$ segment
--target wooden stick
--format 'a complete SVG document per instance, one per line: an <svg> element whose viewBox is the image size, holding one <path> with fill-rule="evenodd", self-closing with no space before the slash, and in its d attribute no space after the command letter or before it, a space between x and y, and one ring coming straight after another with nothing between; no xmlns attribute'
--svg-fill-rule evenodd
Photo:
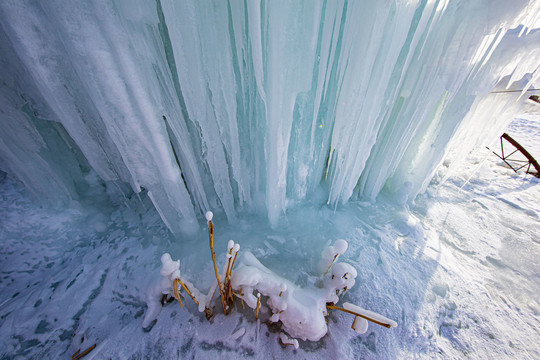
<svg viewBox="0 0 540 360"><path fill-rule="evenodd" d="M213 247L213 225L211 220L208 221L209 237L210 246L215 273L215 274L220 292L220 295L223 308L225 314L227 314L226 306L225 304L223 292L220 280L216 262L215 257L215 253Z"/></svg>
<svg viewBox="0 0 540 360"><path fill-rule="evenodd" d="M329 309L333 309L342 311L356 316L360 317L377 324L387 328L391 328L391 325L389 324L383 323L376 320L360 314L353 311L342 308L336 306L330 305L325 306Z"/></svg>
<svg viewBox="0 0 540 360"><path fill-rule="evenodd" d="M175 284L177 281L187 293L198 306L199 304L197 300L196 300L187 287L180 279L176 278L175 280Z"/></svg>
<svg viewBox="0 0 540 360"><path fill-rule="evenodd" d="M93 345L89 348L73 358L73 360L76 360L81 358L87 354L91 351L96 347L96 344Z"/></svg>

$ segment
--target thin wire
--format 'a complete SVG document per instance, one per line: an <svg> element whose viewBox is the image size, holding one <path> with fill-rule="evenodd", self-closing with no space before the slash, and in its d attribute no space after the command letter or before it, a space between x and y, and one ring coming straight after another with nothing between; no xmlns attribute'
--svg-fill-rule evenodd
<svg viewBox="0 0 540 360"><path fill-rule="evenodd" d="M530 89L526 90L509 90L493 91L489 93L503 93L520 92L538 91L540 91L540 89Z"/></svg>

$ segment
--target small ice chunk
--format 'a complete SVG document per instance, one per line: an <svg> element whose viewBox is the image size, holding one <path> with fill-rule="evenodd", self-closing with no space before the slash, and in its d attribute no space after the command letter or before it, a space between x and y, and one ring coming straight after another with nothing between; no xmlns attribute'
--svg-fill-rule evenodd
<svg viewBox="0 0 540 360"><path fill-rule="evenodd" d="M344 240L343 239L339 239L337 240L336 240L333 246L335 252L339 254L344 254L346 251L348 247L348 243Z"/></svg>
<svg viewBox="0 0 540 360"><path fill-rule="evenodd" d="M227 249L228 251L232 249L233 249L234 245L234 241L233 240L229 240L228 243Z"/></svg>
<svg viewBox="0 0 540 360"><path fill-rule="evenodd" d="M176 270L180 268L180 262L179 260L175 261L173 261L168 253L164 253L161 258L162 266L160 272L161 275L167 277L171 274Z"/></svg>
<svg viewBox="0 0 540 360"><path fill-rule="evenodd" d="M179 269L175 269L173 273L171 275L171 280L174 281L174 279L180 279L180 271Z"/></svg>
<svg viewBox="0 0 540 360"><path fill-rule="evenodd" d="M297 340L295 339L291 339L283 332L279 334L280 339L283 345L290 345L294 346L295 350L299 348L299 344Z"/></svg>
<svg viewBox="0 0 540 360"><path fill-rule="evenodd" d="M161 263L164 264L168 262L171 262L172 260L172 259L169 253L164 253L161 257Z"/></svg>
<svg viewBox="0 0 540 360"><path fill-rule="evenodd" d="M164 294L169 294L171 290L171 283L169 279L165 277L161 277L160 282L161 293Z"/></svg>
<svg viewBox="0 0 540 360"><path fill-rule="evenodd" d="M276 313L272 315L269 320L273 323L277 323L280 319L280 314L278 313Z"/></svg>
<svg viewBox="0 0 540 360"><path fill-rule="evenodd" d="M336 263L332 268L332 275L336 277L347 279L355 279L357 275L357 272L355 268L349 264L345 263Z"/></svg>
<svg viewBox="0 0 540 360"><path fill-rule="evenodd" d="M239 251L240 247L240 245L236 243L235 245L234 243L233 252L235 252L235 253Z"/></svg>
<svg viewBox="0 0 540 360"><path fill-rule="evenodd" d="M160 302L162 294L160 286L156 284L148 288L146 294L146 301L148 309L147 310L142 325L143 329L148 329L157 318L161 311L162 307Z"/></svg>
<svg viewBox="0 0 540 360"><path fill-rule="evenodd" d="M355 319L352 326L352 329L359 334L365 334L368 328L368 322L366 319L359 317L355 317Z"/></svg>
<svg viewBox="0 0 540 360"><path fill-rule="evenodd" d="M213 213L211 211L207 211L205 214L205 217L208 222L212 220L213 216Z"/></svg>
<svg viewBox="0 0 540 360"><path fill-rule="evenodd" d="M246 330L244 329L246 328L242 327L231 335L231 339L235 340L239 338L244 335Z"/></svg>
<svg viewBox="0 0 540 360"><path fill-rule="evenodd" d="M171 274L176 270L179 269L179 261L173 262L173 261L163 264L163 265L160 271L160 274L163 276L167 277Z"/></svg>

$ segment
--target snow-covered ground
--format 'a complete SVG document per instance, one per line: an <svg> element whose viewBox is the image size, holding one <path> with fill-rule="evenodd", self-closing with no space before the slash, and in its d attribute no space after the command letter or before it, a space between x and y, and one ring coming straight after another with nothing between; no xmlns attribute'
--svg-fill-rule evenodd
<svg viewBox="0 0 540 360"><path fill-rule="evenodd" d="M328 319L329 333L318 342L300 342L300 349L279 344L279 324L270 325L256 320L252 310L238 304L227 317L222 314L216 301L215 317L209 322L184 293L184 309L175 302L164 307L152 331L144 332L141 325L145 310L145 291L150 283L159 279L160 256L166 251L181 262L182 274L202 290L208 290L214 277L206 229L177 241L170 235L153 210L140 211L149 205L133 199L131 207L113 208L104 206L97 195L69 209L46 209L30 200L24 189L4 175L0 176L0 359L61 359L97 344L85 359L267 358L332 359L360 358L367 359L417 358L536 359L540 357L540 193L539 180L531 175L515 174L486 149L478 149L452 177L440 184L439 175L411 209L404 209L382 199L376 203L352 203L337 210L300 208L290 210L283 225L273 230L258 216L244 217L237 223L228 225L223 217L214 218L216 252L221 266L228 239L241 243L241 251L249 250L266 266L300 286L311 287L317 282L316 269L322 249L341 237L349 241L349 250L340 260L351 264L359 271L354 287L342 299L398 321L398 328L388 329L370 323L367 333L360 336L350 329L354 317L341 312L332 313ZM526 120L516 119L508 131L538 159L540 155L540 122L531 117Z"/></svg>

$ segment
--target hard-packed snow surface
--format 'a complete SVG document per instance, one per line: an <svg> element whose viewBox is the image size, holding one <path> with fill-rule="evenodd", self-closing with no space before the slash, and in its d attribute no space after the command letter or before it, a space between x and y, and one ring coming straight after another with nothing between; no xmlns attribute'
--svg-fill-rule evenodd
<svg viewBox="0 0 540 360"><path fill-rule="evenodd" d="M227 316L222 315L219 302L214 302L215 315L210 323L183 292L183 309L176 301L164 306L150 332L145 332L141 325L146 311L145 292L151 284L159 283L162 254L168 252L173 259L181 259L181 274L206 293L215 279L206 231L201 231L177 241L170 235L150 203L133 198L130 207L104 207L106 193L94 193L83 206L57 210L39 207L18 184L1 175L0 195L0 359L64 358L97 344L85 359L175 358L334 359L470 358L481 359L505 358L536 359L540 356L540 272L539 179L521 174L516 175L484 148L480 148L442 184L447 172L443 167L426 191L409 210L382 199L376 203L354 202L335 210L302 207L291 213L283 227L272 229L263 216L248 216L231 225L220 215L214 216L216 253L226 253L229 238L242 244L241 252L249 251L275 273L302 288L307 288L319 279L321 252L339 239L347 239L349 247L339 260L351 264L358 271L354 287L343 296L343 301L377 312L397 321L400 326L390 329L370 324L365 334L360 335L350 328L354 316L333 310L329 316L327 335L315 342L299 341L298 347L280 345L290 339L278 324L271 325L255 320L255 312L236 303ZM508 132L535 155L539 158L540 123L531 117L515 121Z"/></svg>
<svg viewBox="0 0 540 360"><path fill-rule="evenodd" d="M540 2L533 0L449 0L292 1L110 0L44 1L0 1L0 169L17 178L39 198L64 205L85 196L88 187L106 186L110 195L120 202L134 193L149 198L170 230L176 234L193 231L207 208L217 210L231 221L246 211L265 213L275 227L281 215L298 203L328 204L333 207L359 197L372 200L383 190L408 203L427 186L450 144L462 151L455 159L461 160L478 139L494 138L526 97L490 92L518 84L524 90L540 77Z"/></svg>

